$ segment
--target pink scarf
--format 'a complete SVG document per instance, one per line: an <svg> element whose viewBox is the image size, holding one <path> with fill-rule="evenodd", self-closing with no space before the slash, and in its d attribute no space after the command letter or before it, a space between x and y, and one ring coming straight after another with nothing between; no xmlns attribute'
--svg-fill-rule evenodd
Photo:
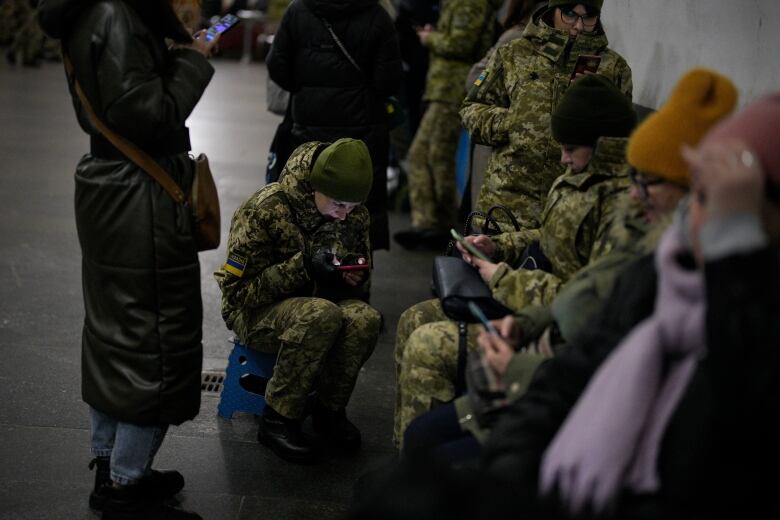
<svg viewBox="0 0 780 520"><path fill-rule="evenodd" d="M625 487L639 493L655 492L659 487L657 464L659 447L668 422L692 376L699 358L706 352L704 329L705 303L704 281L701 271L682 268L676 258L687 250L681 239L682 226L674 224L663 236L654 257L658 275L658 287L654 313L631 331L600 367L544 454L540 477L540 492L545 495L557 489L563 503L574 515L590 505L597 512L603 512Z"/></svg>

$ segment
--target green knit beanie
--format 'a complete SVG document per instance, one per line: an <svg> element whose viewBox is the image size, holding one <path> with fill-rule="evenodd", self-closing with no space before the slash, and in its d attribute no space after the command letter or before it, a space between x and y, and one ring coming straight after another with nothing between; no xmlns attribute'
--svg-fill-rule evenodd
<svg viewBox="0 0 780 520"><path fill-rule="evenodd" d="M603 4L603 0L549 0L548 4L548 8L552 8L564 6L574 6L577 4L581 4L585 6L590 11L594 11L600 14Z"/></svg>
<svg viewBox="0 0 780 520"><path fill-rule="evenodd" d="M603 75L591 74L580 78L566 91L551 118L551 126L552 134L556 141L563 144L594 146L599 137L628 137L636 124L636 114L631 103L625 95L616 88L612 82Z"/></svg>
<svg viewBox="0 0 780 520"><path fill-rule="evenodd" d="M315 190L333 199L343 202L363 202L367 199L372 185L373 178L372 163L368 149L364 141L348 138L342 138L329 145L320 153L313 166L309 179L310 183Z"/></svg>

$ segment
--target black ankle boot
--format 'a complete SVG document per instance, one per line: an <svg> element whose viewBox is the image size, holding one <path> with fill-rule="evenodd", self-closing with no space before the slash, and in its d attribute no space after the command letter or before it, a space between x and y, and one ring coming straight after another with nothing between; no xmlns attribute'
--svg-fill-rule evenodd
<svg viewBox="0 0 780 520"><path fill-rule="evenodd" d="M323 437L328 443L345 450L354 451L358 449L361 445L361 435L358 429L346 416L345 408L335 411L330 410L318 401L316 404L312 413L312 424L314 431Z"/></svg>
<svg viewBox="0 0 780 520"><path fill-rule="evenodd" d="M286 418L266 405L260 424L258 432L258 442L272 449L276 455L288 461L296 463L309 463L314 461L316 454L312 442L301 430L301 422L298 420Z"/></svg>
<svg viewBox="0 0 780 520"><path fill-rule="evenodd" d="M159 499L150 499L147 491L139 484L117 487L108 484L103 486L103 520L202 520L201 516L193 512L183 510L167 504Z"/></svg>
<svg viewBox="0 0 780 520"><path fill-rule="evenodd" d="M150 474L140 480L136 485L151 499L160 500L169 499L184 488L184 477L177 471L164 471L152 470ZM96 469L94 488L89 497L89 507L95 510L104 510L105 492L106 486L111 486L110 475L110 457L95 457L89 464L89 469Z"/></svg>

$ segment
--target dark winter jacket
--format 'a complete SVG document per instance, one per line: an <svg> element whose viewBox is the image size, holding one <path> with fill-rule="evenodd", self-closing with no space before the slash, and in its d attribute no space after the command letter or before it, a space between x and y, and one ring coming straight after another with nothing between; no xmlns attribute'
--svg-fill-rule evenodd
<svg viewBox="0 0 780 520"><path fill-rule="evenodd" d="M334 141L342 136L365 140L371 153L374 175L373 187L366 204L372 217L371 237L372 249L388 248L389 242L386 194L386 170L389 150L386 99L398 90L402 73L398 39L392 20L376 0L295 0L288 8L276 34L267 62L270 77L281 86L292 93L293 142L295 146L312 141ZM326 28L323 19L331 23L334 32L363 72L358 71L343 54Z"/></svg>
<svg viewBox="0 0 780 520"><path fill-rule="evenodd" d="M779 432L772 417L780 407L780 320L780 258L776 249L769 248L745 255L736 255L708 263L705 268L707 295L707 355L700 363L665 432L658 461L661 489L657 494L646 496L623 495L617 504L616 519L777 518L779 510L773 489L780 456L777 441ZM485 467L489 475L518 493L515 512L523 511L528 518L556 518L549 504L536 501L541 456L598 367L631 328L654 312L656 275L652 256L646 256L620 275L610 298L591 327L589 335L540 367L525 396L515 403L500 419L485 449Z"/></svg>
<svg viewBox="0 0 780 520"><path fill-rule="evenodd" d="M90 135L92 152L81 159L76 170L76 220L83 258L83 289L86 314L82 342L82 395L87 404L119 420L141 424L178 424L197 415L200 402L200 373L202 364L200 270L187 208L177 203L148 175L114 149L90 123L78 99L72 95L80 126ZM149 152L186 192L191 188L193 170L188 156L189 140L185 123L211 78L213 69L202 55L190 49L168 50L164 36L186 41L188 36L177 23L166 1L74 0L43 0L40 9L40 23L46 32L61 40L74 65L75 75L99 117L118 133Z"/></svg>
<svg viewBox="0 0 780 520"><path fill-rule="evenodd" d="M398 90L401 77L400 51L393 23L386 11L377 4L376 0L296 0L289 7L275 36L274 43L267 64L271 78L282 87L292 92L292 113L295 124L295 133L305 142L349 132L365 135L376 125L381 125L387 120L383 101ZM324 25L323 19L330 22L335 33L363 71L359 72L347 59L337 46Z"/></svg>

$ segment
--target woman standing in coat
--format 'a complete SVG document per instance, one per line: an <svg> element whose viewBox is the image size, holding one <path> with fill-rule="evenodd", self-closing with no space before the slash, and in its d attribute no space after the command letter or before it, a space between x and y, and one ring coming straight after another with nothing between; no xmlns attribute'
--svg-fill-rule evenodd
<svg viewBox="0 0 780 520"><path fill-rule="evenodd" d="M371 215L371 249L386 249L390 246L387 210L387 168L389 149L389 139L385 101L399 89L402 74L400 52L397 35L391 18L376 0L302 0L291 4L283 18L266 62L271 79L292 94L291 103L293 148L310 141L332 142L343 136L362 140L368 145L372 160L374 176L372 190L366 203ZM355 64L343 53L326 26L326 22L332 26L332 30Z"/></svg>
<svg viewBox="0 0 780 520"><path fill-rule="evenodd" d="M154 179L115 149L92 123L70 84L80 127L90 136L90 150L77 165L75 198L77 227L83 257L82 276L85 312L82 345L82 396L90 407L92 464L97 466L95 488L90 497L90 507L103 510L103 519L197 519L201 516L167 506L162 501L181 490L185 482L180 473L151 471L151 464L169 425L192 419L199 411L202 356L200 270L188 207L175 202ZM100 120L153 157L186 193L194 180L188 131L185 122L202 95L214 72L207 59L216 41L207 42L203 33L194 40L178 19L169 0L45 0L40 7L40 24L49 35L60 40L74 67L74 75ZM175 42L170 48L165 39Z"/></svg>

